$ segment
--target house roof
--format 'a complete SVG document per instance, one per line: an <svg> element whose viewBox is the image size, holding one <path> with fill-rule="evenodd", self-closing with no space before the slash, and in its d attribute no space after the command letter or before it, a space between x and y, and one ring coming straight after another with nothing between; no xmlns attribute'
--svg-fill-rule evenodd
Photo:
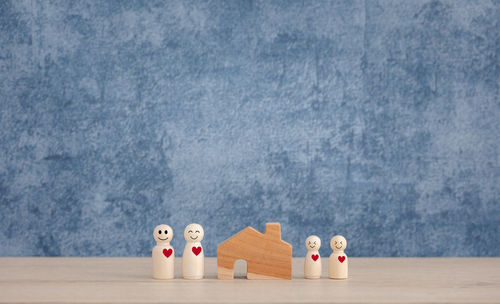
<svg viewBox="0 0 500 304"><path fill-rule="evenodd" d="M287 246L291 246L292 245L282 240L281 237L278 239L274 238L270 235L267 234L269 233L263 233L250 226L248 226L239 232L223 242L218 246L218 250L224 248L224 245L228 244L228 245L241 238L244 237L252 236L259 239L260 241L264 241L266 240L275 242L279 242L278 241L282 244ZM252 246L254 246L258 244L259 243L252 243L251 247Z"/></svg>

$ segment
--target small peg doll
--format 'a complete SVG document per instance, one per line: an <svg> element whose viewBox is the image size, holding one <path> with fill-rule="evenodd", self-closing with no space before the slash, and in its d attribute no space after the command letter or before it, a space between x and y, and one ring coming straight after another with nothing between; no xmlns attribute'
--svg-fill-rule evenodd
<svg viewBox="0 0 500 304"><path fill-rule="evenodd" d="M321 276L321 269L322 271L321 262L321 258L319 254L319 249L321 245L321 241L319 237L315 235L311 235L306 239L305 244L308 251L305 258L304 269L304 274L306 279L319 279Z"/></svg>
<svg viewBox="0 0 500 304"><path fill-rule="evenodd" d="M204 254L201 242L204 236L204 231L201 225L197 224L190 224L185 228L184 235L186 241L186 245L183 253L182 266L182 272L184 279L202 279L204 275Z"/></svg>
<svg viewBox="0 0 500 304"><path fill-rule="evenodd" d="M330 255L329 262L329 277L332 279L348 279L348 259L344 252L347 244L346 240L343 236L339 235L335 235L330 241L330 245L333 251L334 252Z"/></svg>
<svg viewBox="0 0 500 304"><path fill-rule="evenodd" d="M153 271L153 279L174 279L174 263L175 255L174 248L169 244L173 237L173 231L171 227L167 225L159 225L155 227L153 232L153 236L157 244L154 247L152 251Z"/></svg>

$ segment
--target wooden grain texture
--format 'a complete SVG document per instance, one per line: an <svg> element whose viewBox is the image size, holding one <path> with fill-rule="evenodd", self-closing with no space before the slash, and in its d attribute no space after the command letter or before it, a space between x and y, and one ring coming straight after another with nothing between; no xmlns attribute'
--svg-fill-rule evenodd
<svg viewBox="0 0 500 304"><path fill-rule="evenodd" d="M234 264L237 260L242 259L246 261L248 270L247 279L292 279L292 245L286 242L281 239L281 227L279 223L267 223L265 232L262 233L251 227L247 227L218 246L217 252L218 274L218 279L233 279L233 270Z"/></svg>
<svg viewBox="0 0 500 304"><path fill-rule="evenodd" d="M216 258L206 258L206 279L198 281L180 279L181 258L176 258L176 280L158 281L151 278L152 271L151 258L0 258L0 303L272 303L500 303L500 258L350 258L350 279L343 281L327 279L328 263L323 263L323 274L320 280L303 280L303 258L293 258L293 280L254 281L244 279L216 280ZM244 276L244 264L236 262L236 278Z"/></svg>

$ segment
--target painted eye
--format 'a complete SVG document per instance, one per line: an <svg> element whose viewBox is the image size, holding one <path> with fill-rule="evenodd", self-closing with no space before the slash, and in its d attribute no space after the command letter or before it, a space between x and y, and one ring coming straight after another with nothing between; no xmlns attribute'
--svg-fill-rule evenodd
<svg viewBox="0 0 500 304"><path fill-rule="evenodd" d="M316 241L314 241L315 246L316 245Z"/></svg>
<svg viewBox="0 0 500 304"><path fill-rule="evenodd" d="M199 233L201 232L197 230L194 232Z"/></svg>
<svg viewBox="0 0 500 304"><path fill-rule="evenodd" d="M188 233L193 233L193 231L191 230L189 230Z"/></svg>
<svg viewBox="0 0 500 304"><path fill-rule="evenodd" d="M168 230L165 230L165 234L168 234Z"/></svg>
<svg viewBox="0 0 500 304"><path fill-rule="evenodd" d="M162 231L160 230L157 232L160 234L162 234Z"/></svg>
<svg viewBox="0 0 500 304"><path fill-rule="evenodd" d="M342 241L340 241L340 244L342 244Z"/></svg>
<svg viewBox="0 0 500 304"><path fill-rule="evenodd" d="M335 241L335 244L337 244L337 241Z"/></svg>

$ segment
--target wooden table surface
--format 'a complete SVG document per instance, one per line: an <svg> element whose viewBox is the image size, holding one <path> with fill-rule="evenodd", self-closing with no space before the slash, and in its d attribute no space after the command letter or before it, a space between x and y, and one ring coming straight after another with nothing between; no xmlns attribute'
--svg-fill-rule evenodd
<svg viewBox="0 0 500 304"><path fill-rule="evenodd" d="M303 258L293 258L293 280L254 281L243 279L245 262L237 263L236 274L242 277L224 282L216 279L216 258L206 258L206 279L197 281L179 279L181 258L176 258L176 280L160 281L151 279L151 258L0 258L0 303L7 303L391 303L500 303L500 258L351 258L349 268L350 279L343 281L327 279L328 258L323 258L323 278L319 280L303 280Z"/></svg>

